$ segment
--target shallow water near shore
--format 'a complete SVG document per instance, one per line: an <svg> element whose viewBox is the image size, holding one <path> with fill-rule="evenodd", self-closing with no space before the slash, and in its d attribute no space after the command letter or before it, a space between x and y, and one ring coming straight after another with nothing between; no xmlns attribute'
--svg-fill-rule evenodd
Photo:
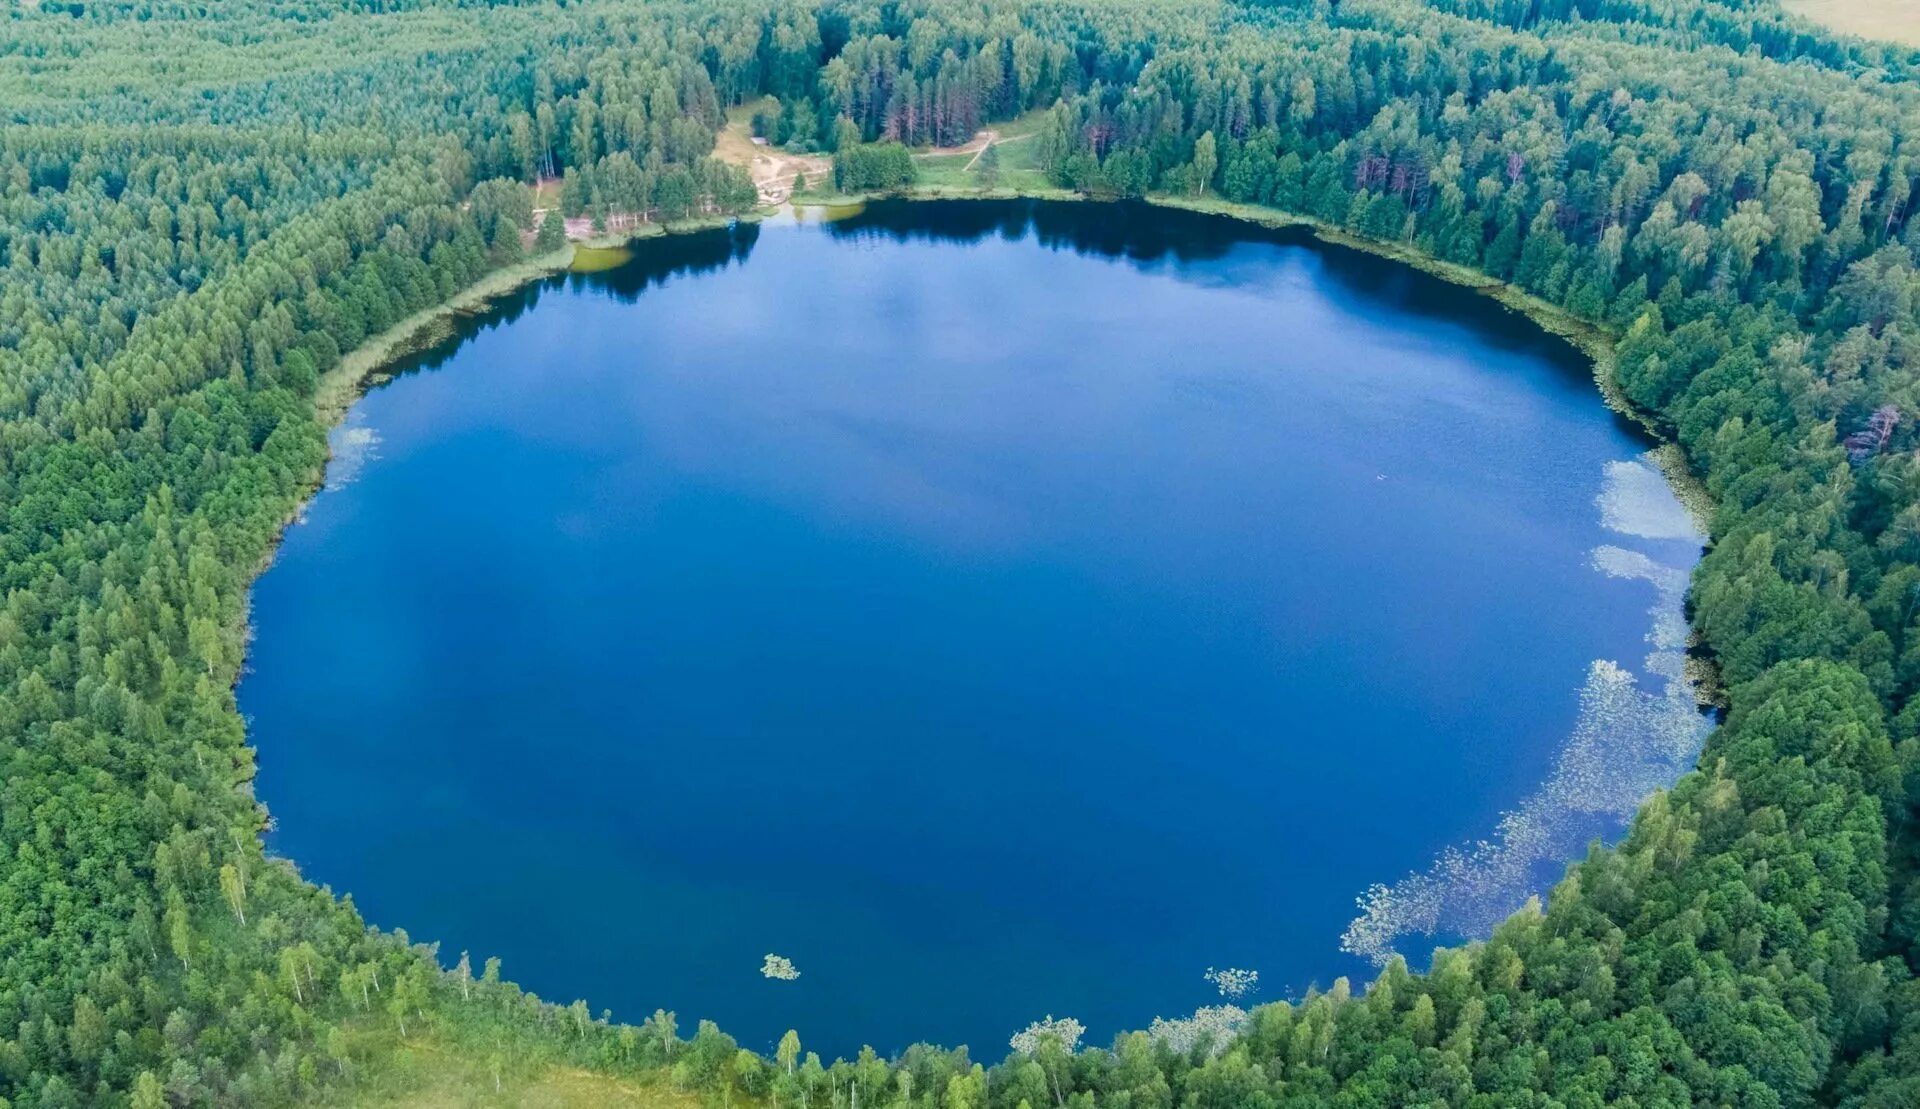
<svg viewBox="0 0 1920 1109"><path fill-rule="evenodd" d="M1579 353L1485 298L1372 256L1193 214L1100 204L882 203L835 222L785 220L635 243L629 263L532 284L366 395L337 432L328 480L253 591L253 649L240 691L275 828L269 846L355 901L373 923L487 958L529 990L634 1022L663 1007L766 1051L787 1027L824 1055L937 1040L997 1060L1012 1032L1047 1014L1084 1020L1093 1040L1220 1002L1209 967L1258 969L1258 1003L1478 933L1546 885L1595 836L1614 836L1637 799L1691 765L1705 728L1682 677L1682 593L1701 540L1645 454L1651 444L1603 405ZM792 959L797 979L763 977L768 952Z"/></svg>

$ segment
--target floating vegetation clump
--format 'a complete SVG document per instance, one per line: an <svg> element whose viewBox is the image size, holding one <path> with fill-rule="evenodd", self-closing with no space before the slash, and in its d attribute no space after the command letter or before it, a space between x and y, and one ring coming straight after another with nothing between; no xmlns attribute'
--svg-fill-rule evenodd
<svg viewBox="0 0 1920 1109"><path fill-rule="evenodd" d="M1694 764L1711 724L1701 713L1685 657L1688 631L1684 608L1689 573L1636 551L1606 544L1592 551L1592 567L1610 577L1648 582L1655 590L1644 672L1659 687L1646 689L1633 673L1606 659L1592 662L1581 693L1579 718L1548 780L1518 808L1505 816L1490 839L1444 851L1431 868L1390 885L1374 884L1357 901L1360 912L1343 935L1342 949L1383 965L1397 953L1395 945L1406 936L1482 936L1520 908L1595 838L1618 830L1648 796L1670 784ZM1604 525L1618 533L1653 539L1699 539L1690 518L1656 470L1642 462L1610 463L1599 503Z"/></svg>
<svg viewBox="0 0 1920 1109"><path fill-rule="evenodd" d="M331 445L332 456L325 473L325 488L330 491L350 485L359 477L367 463L378 457L379 435L375 429L358 422L357 415L334 434Z"/></svg>
<svg viewBox="0 0 1920 1109"><path fill-rule="evenodd" d="M1605 467L1603 489L1595 499L1601 511L1603 526L1618 533L1649 539L1698 540L1700 530L1692 514L1680 499L1659 466L1650 454L1639 459L1608 462Z"/></svg>
<svg viewBox="0 0 1920 1109"><path fill-rule="evenodd" d="M801 975L791 960L783 956L769 953L765 956L761 972L766 978L784 981L796 980Z"/></svg>
<svg viewBox="0 0 1920 1109"><path fill-rule="evenodd" d="M1258 986L1259 975L1257 971L1238 968L1215 969L1210 967L1203 976L1209 983L1213 984L1222 996L1233 999L1239 999L1256 990Z"/></svg>

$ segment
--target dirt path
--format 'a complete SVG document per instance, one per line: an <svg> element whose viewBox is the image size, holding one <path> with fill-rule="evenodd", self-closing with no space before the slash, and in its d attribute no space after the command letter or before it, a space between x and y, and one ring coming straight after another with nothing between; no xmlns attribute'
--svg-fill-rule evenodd
<svg viewBox="0 0 1920 1109"><path fill-rule="evenodd" d="M997 132L989 130L980 132L985 141L981 143L979 147L962 171L971 171L975 165L984 154L986 150L1000 140Z"/></svg>
<svg viewBox="0 0 1920 1109"><path fill-rule="evenodd" d="M591 216L559 217L559 208L537 208L532 209L535 219L534 228L524 232L521 236L524 245L531 248L536 239L539 227L547 218L554 217L562 218L565 237L570 242L580 242L590 240L603 233L601 229L595 229ZM650 221L651 213L611 212L606 215L604 232L617 232L634 228Z"/></svg>
<svg viewBox="0 0 1920 1109"><path fill-rule="evenodd" d="M971 153L972 157L962 168L962 172L971 171L989 147L1021 141L1033 137L1034 131L1003 138L998 130L986 129L979 132L965 143L957 146L935 148L913 154L917 158L931 158L955 156Z"/></svg>
<svg viewBox="0 0 1920 1109"><path fill-rule="evenodd" d="M744 118L730 120L717 136L713 158L746 169L755 185L761 205L784 204L797 189L800 177L816 182L832 173L831 156L822 154L793 154L753 139ZM1030 138L1035 132L1003 137L999 130L983 129L963 144L915 152L913 158L933 158L971 155L962 171L971 171L989 147Z"/></svg>
<svg viewBox="0 0 1920 1109"><path fill-rule="evenodd" d="M998 131L983 130L978 132L964 144L947 147L937 147L924 151L916 152L912 155L917 158L930 158L954 156L971 153L976 160L981 153L998 139ZM972 164L971 160L966 168L971 168Z"/></svg>
<svg viewBox="0 0 1920 1109"><path fill-rule="evenodd" d="M802 176L816 180L831 173L831 160L827 155L790 153L754 141L744 120L728 122L717 137L713 158L746 169L755 185L761 205L772 205L785 202L795 190L795 181Z"/></svg>
<svg viewBox="0 0 1920 1109"><path fill-rule="evenodd" d="M988 146L1008 144L1025 140L1033 137L1036 132L1029 132L1014 136L1002 138L997 132L983 132L994 137L990 141L982 145L980 149L964 169L970 171L985 152Z"/></svg>

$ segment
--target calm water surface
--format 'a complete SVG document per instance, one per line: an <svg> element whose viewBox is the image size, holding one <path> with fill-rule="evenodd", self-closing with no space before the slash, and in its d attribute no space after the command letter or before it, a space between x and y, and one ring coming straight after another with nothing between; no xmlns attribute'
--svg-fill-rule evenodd
<svg viewBox="0 0 1920 1109"><path fill-rule="evenodd" d="M1045 1014L1078 1016L1096 1039L1220 1000L1201 976L1209 966L1258 968L1265 1000L1369 968L1339 946L1362 889L1425 869L1446 846L1481 839L1555 773L1595 659L1642 668L1656 590L1594 568L1593 549L1615 543L1685 571L1699 547L1677 531L1608 529L1596 497L1648 447L1600 403L1582 359L1490 302L1372 258L1195 217L1124 208L962 203L878 208L839 224L782 223L645 244L629 266L534 287L365 398L340 433L328 482L254 591L251 669L241 688L279 851L354 900L373 922L503 963L528 990L638 1021L658 1007L713 1020L760 1050L791 1026L823 1054L935 1039L998 1058L1010 1033ZM767 952L791 957L803 977L780 983L758 973ZM1591 813L1577 838L1617 831L1617 817Z"/></svg>

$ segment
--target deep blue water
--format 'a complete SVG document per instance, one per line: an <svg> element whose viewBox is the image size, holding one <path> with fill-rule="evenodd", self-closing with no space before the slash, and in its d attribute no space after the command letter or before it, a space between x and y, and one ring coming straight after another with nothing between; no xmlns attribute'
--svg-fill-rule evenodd
<svg viewBox="0 0 1920 1109"><path fill-rule="evenodd" d="M1219 1000L1201 976L1210 965L1258 968L1265 1000L1368 968L1338 947L1361 890L1425 868L1443 847L1480 838L1552 773L1594 659L1640 668L1655 590L1595 571L1589 552L1611 542L1689 567L1698 542L1627 537L1601 526L1603 470L1648 448L1602 404L1580 357L1491 302L1374 258L1196 217L1098 206L949 204L881 208L840 224L784 223L645 243L623 269L555 279L523 293L364 398L339 436L330 478L254 590L251 668L241 687L278 851L382 925L504 961L506 974L544 997L638 1020L662 1006L765 1050L789 1026L823 1055L934 1039L1000 1058L1008 1034L1045 1014L1078 1016L1096 1039ZM780 983L758 973L767 952L791 957L803 977Z"/></svg>

